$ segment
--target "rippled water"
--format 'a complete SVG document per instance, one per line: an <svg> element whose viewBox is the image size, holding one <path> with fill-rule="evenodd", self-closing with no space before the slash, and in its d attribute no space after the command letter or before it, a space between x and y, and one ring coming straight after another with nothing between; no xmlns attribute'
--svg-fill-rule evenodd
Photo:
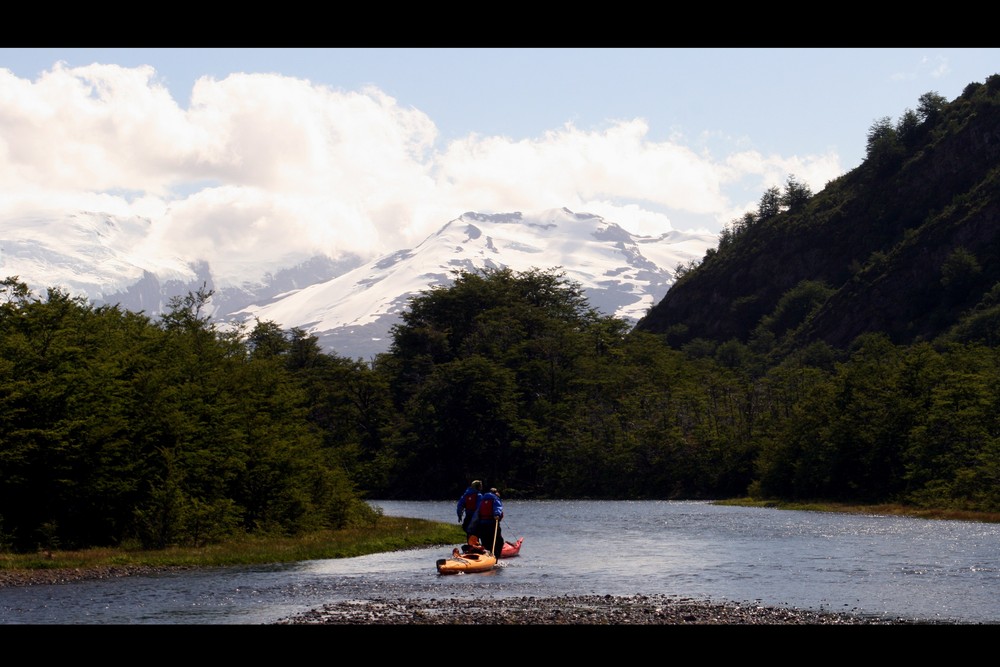
<svg viewBox="0 0 1000 667"><path fill-rule="evenodd" d="M1000 525L993 524L717 506L704 502L509 501L505 501L504 537L526 537L519 557L501 560L499 569L483 574L438 576L434 562L450 553L450 547L436 547L345 559L318 560L278 566L212 569L105 581L0 589L0 624L263 624L336 601L375 597L398 598L549 596L585 594L658 594L717 601L757 601L767 605L957 623L1000 623ZM452 502L374 501L386 514L455 522Z"/></svg>

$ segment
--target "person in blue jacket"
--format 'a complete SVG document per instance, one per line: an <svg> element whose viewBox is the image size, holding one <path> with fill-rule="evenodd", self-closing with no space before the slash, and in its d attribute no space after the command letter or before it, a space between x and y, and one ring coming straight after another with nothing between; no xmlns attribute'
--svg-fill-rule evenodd
<svg viewBox="0 0 1000 667"><path fill-rule="evenodd" d="M475 510L482 496L482 482L479 480L473 480L468 488L464 491L457 504L457 510L458 520L462 525L462 527L468 537L471 533L470 524L475 517Z"/></svg>
<svg viewBox="0 0 1000 667"><path fill-rule="evenodd" d="M504 513L502 501L496 488L492 488L487 492L483 494L475 510L475 521L469 528L477 537L481 545L499 559L504 542L500 523Z"/></svg>

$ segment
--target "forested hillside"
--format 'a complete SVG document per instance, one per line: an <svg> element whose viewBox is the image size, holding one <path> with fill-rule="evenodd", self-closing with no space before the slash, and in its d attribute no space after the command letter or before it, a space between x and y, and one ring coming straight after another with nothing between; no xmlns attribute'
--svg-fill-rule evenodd
<svg viewBox="0 0 1000 667"><path fill-rule="evenodd" d="M895 122L888 117L876 120L868 132L866 161L813 196L791 177L784 191L774 187L763 194L758 210L732 222L721 235L719 245L688 271L637 325L637 330L664 334L668 343L677 348L697 339L719 342L735 340L758 347L777 347L781 355L819 340L844 350L862 333L885 333L893 343L906 344L939 339L997 343L1000 267L1000 75L992 75L984 84L970 83L960 97L950 103L931 91L920 98L915 111L907 108Z"/></svg>
<svg viewBox="0 0 1000 667"><path fill-rule="evenodd" d="M202 313L212 294L204 290L175 301L162 319L73 299L56 289L37 297L13 276L0 284L0 551L136 543L149 547L198 544L259 532L291 534L371 520L364 498L436 499L451 503L473 477L499 489L505 498L699 499L741 497L905 504L920 507L1000 512L1000 271L996 241L996 184L1000 138L1000 78L992 77L949 104L930 92L895 123L883 118L871 127L867 162L815 195L790 176L785 188L766 191L758 211L735 222L700 263L686 267L679 281L637 328L593 309L578 286L557 269L458 271L451 286L434 288L412 299L392 333L392 348L369 363L322 353L315 337L260 321L252 330L220 328Z"/></svg>

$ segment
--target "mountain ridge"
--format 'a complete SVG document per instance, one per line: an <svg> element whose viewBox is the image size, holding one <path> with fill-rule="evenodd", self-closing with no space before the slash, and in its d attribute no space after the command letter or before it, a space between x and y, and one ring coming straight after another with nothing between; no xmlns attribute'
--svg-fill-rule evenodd
<svg viewBox="0 0 1000 667"><path fill-rule="evenodd" d="M316 337L324 350L352 358L367 358L388 350L390 331L411 297L431 287L448 284L454 271L508 267L516 270L561 268L569 279L579 282L593 307L604 314L622 317L634 325L674 282L676 268L700 256L717 241L715 234L673 231L656 236L638 236L599 216L557 208L534 213L467 213L447 222L413 248L398 249L367 261L357 256L299 258L287 267L263 272L256 281L223 280L213 271L212 258L193 259L159 255L150 235L151 221L84 211L67 219L37 218L0 222L0 270L7 278L16 276L38 294L55 287L99 305L115 305L156 318L168 309L171 298L206 288L213 292L208 314L222 325L231 326L256 320L271 321L285 329L298 328Z"/></svg>
<svg viewBox="0 0 1000 667"><path fill-rule="evenodd" d="M280 323L298 320L300 328L316 336L325 349L349 348L369 356L386 349L389 333L409 299L424 290L451 283L453 272L506 267L516 270L561 268L569 279L580 283L592 307L605 314L621 317L633 324L671 287L676 266L698 255L715 242L715 235L671 232L655 237L636 236L602 217L561 208L528 215L519 212L496 214L468 212L450 221L413 248L397 250L322 283L315 283L272 304L245 308L235 315Z"/></svg>

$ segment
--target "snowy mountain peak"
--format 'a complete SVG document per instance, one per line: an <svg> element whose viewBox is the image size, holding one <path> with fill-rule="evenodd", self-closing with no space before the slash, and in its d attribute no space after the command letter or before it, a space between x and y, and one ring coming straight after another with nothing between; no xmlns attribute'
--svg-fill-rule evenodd
<svg viewBox="0 0 1000 667"><path fill-rule="evenodd" d="M654 238L637 236L595 215L575 213L566 209L552 209L531 216L522 213L488 214L469 212L447 223L412 250L396 251L332 279L286 295L266 305L251 305L233 316L275 322L286 328L296 326L318 337L323 347L349 357L370 357L389 348L389 331L412 297L435 286L451 284L454 271L506 267L516 271L561 269L568 279L580 284L592 307L605 314L620 317L634 324L662 297L673 282L675 267L700 257L717 242L714 235L671 232Z"/></svg>
<svg viewBox="0 0 1000 667"><path fill-rule="evenodd" d="M206 286L214 291L211 316L221 323L271 321L286 329L296 327L316 336L325 350L350 358L369 358L390 348L390 329L413 297L435 286L451 284L455 271L506 267L516 271L560 269L568 279L579 283L591 306L604 314L620 317L634 324L665 295L674 280L675 267L699 258L718 241L715 235L672 231L657 237L637 236L601 217L560 208L529 214L518 212L492 214L468 212L448 222L415 247L391 252L366 263L354 256L334 260L323 255L266 273L257 281L234 285L231 277L217 275L224 258L183 258L165 255L150 238L150 221L83 212L69 218L35 218L0 222L0 273L26 283L37 294L44 295L47 287L60 287L73 295L85 296L96 305L114 304L155 317L163 313L170 299Z"/></svg>

